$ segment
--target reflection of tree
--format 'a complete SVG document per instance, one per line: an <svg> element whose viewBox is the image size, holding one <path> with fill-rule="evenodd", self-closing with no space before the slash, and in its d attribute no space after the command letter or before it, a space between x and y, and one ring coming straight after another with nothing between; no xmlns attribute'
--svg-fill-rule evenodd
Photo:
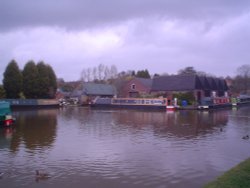
<svg viewBox="0 0 250 188"><path fill-rule="evenodd" d="M227 124L228 120L227 111L215 111L211 112L201 111L189 111L165 112L154 112L132 111L128 111L125 113L121 111L120 115L116 113L114 116L116 119L117 123L126 126L130 126L134 129L142 129L151 126L157 134L157 135L162 134L170 134L179 137L192 137L196 136L201 133L205 134L208 132L213 131L213 127L220 127Z"/></svg>
<svg viewBox="0 0 250 188"><path fill-rule="evenodd" d="M59 112L60 116L61 117L63 121L68 121L75 120L80 122L81 123L85 121L87 121L87 119L89 119L92 115L90 108L86 107L87 108L83 107L84 108L74 106L70 106L65 108L60 108Z"/></svg>
<svg viewBox="0 0 250 188"><path fill-rule="evenodd" d="M54 141L56 135L57 115L57 110L55 109L48 109L44 110L21 111L19 111L14 113L15 116L17 120L16 123L16 134L13 135L13 138L11 142L11 148L14 152L18 147L21 141L23 141L27 148L31 149L35 149L39 147L51 146Z"/></svg>

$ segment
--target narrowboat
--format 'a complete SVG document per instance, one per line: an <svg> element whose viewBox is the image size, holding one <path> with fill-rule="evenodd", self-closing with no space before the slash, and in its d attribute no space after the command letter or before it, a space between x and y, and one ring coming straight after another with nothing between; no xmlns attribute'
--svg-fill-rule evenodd
<svg viewBox="0 0 250 188"><path fill-rule="evenodd" d="M238 97L234 98L232 98L232 103L233 107L235 107L245 105L249 105L250 103L250 96L248 95L239 95Z"/></svg>
<svg viewBox="0 0 250 188"><path fill-rule="evenodd" d="M7 102L9 103L12 109L23 108L50 108L59 107L59 101L55 99L2 99L4 100L0 100L0 102L2 101Z"/></svg>
<svg viewBox="0 0 250 188"><path fill-rule="evenodd" d="M136 109L140 109L163 110L167 110L167 105L169 109L174 109L169 107L167 104L167 99L165 98L102 98L98 97L91 103L91 107L114 108L119 108Z"/></svg>
<svg viewBox="0 0 250 188"><path fill-rule="evenodd" d="M202 105L198 105L198 109L202 110L207 109L214 109L221 108L232 107L232 104L229 97L206 97L202 99L201 104Z"/></svg>
<svg viewBox="0 0 250 188"><path fill-rule="evenodd" d="M0 126L3 127L7 127L11 126L14 122L14 117L13 119L10 107L10 103L6 102L0 102Z"/></svg>

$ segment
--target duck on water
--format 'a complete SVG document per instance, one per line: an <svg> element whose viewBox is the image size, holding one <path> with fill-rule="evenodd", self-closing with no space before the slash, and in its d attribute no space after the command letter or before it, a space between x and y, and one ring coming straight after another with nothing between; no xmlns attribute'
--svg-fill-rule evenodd
<svg viewBox="0 0 250 188"><path fill-rule="evenodd" d="M51 177L49 174L45 173L42 173L38 171L40 170L36 170L36 181L43 180L45 180Z"/></svg>
<svg viewBox="0 0 250 188"><path fill-rule="evenodd" d="M249 139L249 135L246 135L241 138L246 140L247 139Z"/></svg>

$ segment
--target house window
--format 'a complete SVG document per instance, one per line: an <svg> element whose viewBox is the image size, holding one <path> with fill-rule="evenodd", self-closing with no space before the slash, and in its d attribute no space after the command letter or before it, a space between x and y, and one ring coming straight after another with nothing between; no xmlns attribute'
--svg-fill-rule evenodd
<svg viewBox="0 0 250 188"><path fill-rule="evenodd" d="M132 84L131 87L132 90L135 90L136 89L136 85L134 84Z"/></svg>

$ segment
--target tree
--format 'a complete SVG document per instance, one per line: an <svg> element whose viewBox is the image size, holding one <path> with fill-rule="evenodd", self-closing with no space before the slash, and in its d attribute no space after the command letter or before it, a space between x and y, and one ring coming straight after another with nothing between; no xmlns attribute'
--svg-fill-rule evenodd
<svg viewBox="0 0 250 188"><path fill-rule="evenodd" d="M94 67L92 72L93 74L93 80L97 80L97 69L98 68Z"/></svg>
<svg viewBox="0 0 250 188"><path fill-rule="evenodd" d="M202 71L198 71L193 68L195 67L189 66L183 69L181 69L178 71L178 75L196 75L201 76L216 77L210 73L207 73Z"/></svg>
<svg viewBox="0 0 250 188"><path fill-rule="evenodd" d="M3 87L4 86L0 86L0 97L1 99L6 97L5 91Z"/></svg>
<svg viewBox="0 0 250 188"><path fill-rule="evenodd" d="M98 67L98 78L99 80L103 80L104 78L104 74L105 66L103 64L99 64Z"/></svg>
<svg viewBox="0 0 250 188"><path fill-rule="evenodd" d="M47 65L47 70L49 81L49 87L48 92L49 92L48 94L49 98L54 98L57 90L57 80L56 75L53 69L50 65Z"/></svg>
<svg viewBox="0 0 250 188"><path fill-rule="evenodd" d="M23 72L23 92L26 98L38 98L39 96L39 87L38 89L39 77L38 70L34 62L34 61L30 60L25 66Z"/></svg>
<svg viewBox="0 0 250 188"><path fill-rule="evenodd" d="M12 60L7 66L5 71L4 73L3 86L6 93L6 97L9 98L19 98L19 96L22 91L22 76L21 71L20 71L18 66L15 60Z"/></svg>
<svg viewBox="0 0 250 188"><path fill-rule="evenodd" d="M40 62L35 66L37 66L38 76L38 84L37 82L38 96L36 97L41 98L49 98L49 76L47 70L47 65L45 65L45 63L41 61L42 62Z"/></svg>
<svg viewBox="0 0 250 188"><path fill-rule="evenodd" d="M87 73L86 69L83 69L81 72L81 81L84 82L87 80Z"/></svg>
<svg viewBox="0 0 250 188"><path fill-rule="evenodd" d="M131 75L134 76L136 76L136 74L134 70L133 70Z"/></svg>
<svg viewBox="0 0 250 188"><path fill-rule="evenodd" d="M111 73L110 75L110 70L108 66L105 66L104 71L104 80L108 80L111 76L110 77Z"/></svg>
<svg viewBox="0 0 250 188"><path fill-rule="evenodd" d="M160 76L160 75L156 73L152 76L155 78Z"/></svg>
<svg viewBox="0 0 250 188"><path fill-rule="evenodd" d="M102 64L100 64L96 67L92 68L86 68L81 71L81 80L84 81L89 82L93 81L97 83L104 83L109 82L116 78L118 74L117 73L117 69L115 65L112 65L109 67Z"/></svg>
<svg viewBox="0 0 250 188"><path fill-rule="evenodd" d="M183 69L181 69L178 71L178 75L192 75L197 74L197 72L194 68L194 67L189 66Z"/></svg>
<svg viewBox="0 0 250 188"><path fill-rule="evenodd" d="M179 93L175 93L174 92L173 97L178 99L178 104L181 105L181 103L183 100L187 101L188 104L191 105L195 102L195 98L193 92L177 92Z"/></svg>
<svg viewBox="0 0 250 188"><path fill-rule="evenodd" d="M143 78L151 78L149 73L147 69L138 71L137 70L136 77Z"/></svg>
<svg viewBox="0 0 250 188"><path fill-rule="evenodd" d="M246 64L241 66L237 69L237 72L238 74L235 80L237 84L241 85L240 86L239 90L240 90L244 93L246 94L250 88L250 65Z"/></svg>

